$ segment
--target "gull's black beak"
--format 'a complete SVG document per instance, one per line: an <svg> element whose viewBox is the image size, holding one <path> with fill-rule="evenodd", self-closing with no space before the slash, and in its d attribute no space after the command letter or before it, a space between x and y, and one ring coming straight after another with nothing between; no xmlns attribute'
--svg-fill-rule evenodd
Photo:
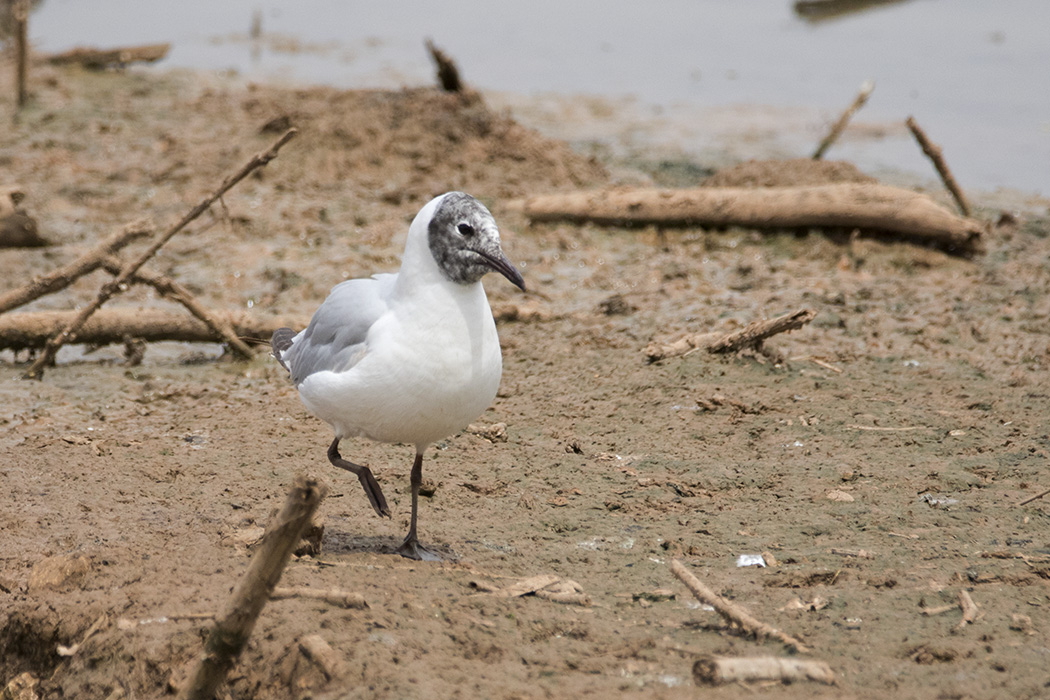
<svg viewBox="0 0 1050 700"><path fill-rule="evenodd" d="M513 284L523 291L527 291L525 285L524 279L520 273L501 251L497 249L497 254L493 255L483 251L475 250L484 260L484 264L503 275Z"/></svg>

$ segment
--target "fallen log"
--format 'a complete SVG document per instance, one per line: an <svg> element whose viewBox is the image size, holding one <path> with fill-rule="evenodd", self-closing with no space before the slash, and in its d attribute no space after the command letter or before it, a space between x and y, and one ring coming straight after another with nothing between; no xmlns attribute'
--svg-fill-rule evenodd
<svg viewBox="0 0 1050 700"><path fill-rule="evenodd" d="M201 321L184 313L175 313L160 309L102 309L92 316L78 332L75 342L99 346L123 342L126 337L141 339L149 342L170 341L223 343L225 339ZM43 348L50 338L63 330L78 314L74 311L41 311L0 315L0 349L20 350ZM228 324L239 338L267 343L275 330L281 327L304 328L310 319L291 317L262 317L245 312L211 311L212 316Z"/></svg>
<svg viewBox="0 0 1050 700"><path fill-rule="evenodd" d="M155 62L164 58L170 50L170 43L155 44L102 49L83 47L78 47L65 52L49 55L45 60L53 65L72 64L80 64L86 68L98 70L115 65L124 65L134 62Z"/></svg>
<svg viewBox="0 0 1050 700"><path fill-rule="evenodd" d="M712 227L737 226L765 229L801 229L814 228L858 230L871 233L887 233L932 244L950 252L969 256L983 251L981 239L987 228L985 222L959 217L922 194L886 185L861 183L841 183L796 187L748 188L702 188L675 190L648 188L625 188L532 196L517 205L532 222L554 221L587 222L609 225L708 226Z"/></svg>

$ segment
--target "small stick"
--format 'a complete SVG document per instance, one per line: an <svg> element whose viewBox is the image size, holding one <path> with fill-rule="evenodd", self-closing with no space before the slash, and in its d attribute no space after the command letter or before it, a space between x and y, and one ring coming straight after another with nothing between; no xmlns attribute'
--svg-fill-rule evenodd
<svg viewBox="0 0 1050 700"><path fill-rule="evenodd" d="M958 604L949 604L931 608L926 608L928 607L921 608L920 613L924 616L934 616L942 614L958 608Z"/></svg>
<svg viewBox="0 0 1050 700"><path fill-rule="evenodd" d="M432 40L427 39L425 43L428 50L437 68L437 73L438 81L442 89L447 92L463 92L463 85L459 75L457 66L451 58L434 44Z"/></svg>
<svg viewBox="0 0 1050 700"><path fill-rule="evenodd" d="M831 685L835 684L835 676L828 664L820 661L771 657L733 658L705 656L694 662L693 671L694 682L698 685L717 685L730 683L756 681L778 681L785 683L804 681L813 681Z"/></svg>
<svg viewBox="0 0 1050 700"><path fill-rule="evenodd" d="M122 47L111 49L100 49L79 47L59 54L55 54L45 57L49 63L57 65L73 63L79 64L88 69L101 70L111 65L124 66L130 63L139 61L152 63L164 58L170 50L171 45L167 43L147 45Z"/></svg>
<svg viewBox="0 0 1050 700"><path fill-rule="evenodd" d="M28 0L15 0L12 5L12 17L15 24L17 64L17 105L20 111L28 101L27 79L28 61L28 33L27 29L29 4Z"/></svg>
<svg viewBox="0 0 1050 700"><path fill-rule="evenodd" d="M354 592L337 589L317 589L302 587L278 587L273 590L270 600L279 600L293 598L301 598L321 600L337 606L349 609L367 609L369 605L361 594Z"/></svg>
<svg viewBox="0 0 1050 700"><path fill-rule="evenodd" d="M779 630L756 619L742 608L714 593L685 568L679 560L673 559L670 566L672 573L683 582L700 602L710 605L725 619L758 638L773 638L787 645L800 653L809 651L801 641Z"/></svg>
<svg viewBox="0 0 1050 700"><path fill-rule="evenodd" d="M132 276L131 281L150 285L163 295L181 304L194 316L206 324L211 331L226 341L241 359L250 359L252 355L251 348L237 336L232 327L228 322L214 315L200 304L190 291L170 277L154 273L143 267ZM119 275L122 269L122 262L117 257L109 256L103 260L103 267L114 276Z"/></svg>
<svg viewBox="0 0 1050 700"><path fill-rule="evenodd" d="M342 660L336 651L319 635L312 634L301 637L299 641L299 648L308 659L317 665L324 674L328 681L340 675L342 667Z"/></svg>
<svg viewBox="0 0 1050 700"><path fill-rule="evenodd" d="M906 119L906 124L925 154L932 162L942 181L953 197L961 213L968 218L971 214L971 209L968 202L944 160L941 148L931 142L911 115Z"/></svg>
<svg viewBox="0 0 1050 700"><path fill-rule="evenodd" d="M327 486L300 475L295 480L282 509L268 524L265 534L247 570L238 583L223 613L218 617L205 645L205 652L179 696L180 700L213 700L217 689L247 643L258 616L269 599L302 534L327 492Z"/></svg>
<svg viewBox="0 0 1050 700"><path fill-rule="evenodd" d="M101 265L105 257L113 254L131 242L154 233L153 225L149 220L143 219L129 224L103 241L94 248L67 265L48 274L34 279L24 286L0 295L0 313L6 312L30 302L40 297L57 291L67 287L80 277L93 271Z"/></svg>
<svg viewBox="0 0 1050 700"><path fill-rule="evenodd" d="M816 315L814 311L807 309L803 309L772 319L753 322L743 329L727 335L707 347L709 353L724 353L733 352L748 347L757 348L765 339L780 333L799 329L814 319Z"/></svg>
<svg viewBox="0 0 1050 700"><path fill-rule="evenodd" d="M959 604L963 613L962 618L955 629L959 630L963 629L966 625L973 623L976 618L978 611L978 607L969 594L965 589L960 589L959 596Z"/></svg>
<svg viewBox="0 0 1050 700"><path fill-rule="evenodd" d="M1018 507L1023 506L1040 499L1050 494L1050 489L1047 489L1018 503L1017 505Z"/></svg>
<svg viewBox="0 0 1050 700"><path fill-rule="evenodd" d="M104 303L117 294L133 275L169 240L177 233L206 210L226 192L252 172L268 163L277 156L279 149L299 132L293 128L285 132L268 150L255 155L238 171L228 178L211 194L199 203L176 224L166 232L135 260L125 265L120 274L101 288L95 300L81 311L73 321L61 332L49 340L43 351L23 376L30 379L41 379L44 367L52 363L60 347L65 343L72 340L90 316L96 312Z"/></svg>
<svg viewBox="0 0 1050 700"><path fill-rule="evenodd" d="M815 160L820 160L828 149L839 137L852 117L867 101L875 86L874 81L866 80L861 86L857 96L851 104L841 115L821 142L811 158Z"/></svg>

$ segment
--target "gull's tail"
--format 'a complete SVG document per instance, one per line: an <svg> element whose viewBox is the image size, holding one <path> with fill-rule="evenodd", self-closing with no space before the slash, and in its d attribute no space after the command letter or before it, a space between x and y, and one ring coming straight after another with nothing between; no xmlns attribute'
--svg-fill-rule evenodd
<svg viewBox="0 0 1050 700"><path fill-rule="evenodd" d="M273 334L271 340L272 356L287 370L289 369L282 359L282 353L292 346L294 337L296 336L296 332L289 328L284 327L276 330Z"/></svg>

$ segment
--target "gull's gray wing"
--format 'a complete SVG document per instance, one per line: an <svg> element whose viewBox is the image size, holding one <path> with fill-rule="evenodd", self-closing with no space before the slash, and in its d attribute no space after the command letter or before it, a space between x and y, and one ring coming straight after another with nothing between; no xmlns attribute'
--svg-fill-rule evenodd
<svg viewBox="0 0 1050 700"><path fill-rule="evenodd" d="M349 280L334 287L325 301L315 313L308 327L292 339L289 347L280 352L278 358L289 370L296 387L311 374L321 371L343 371L350 368L362 357L369 329L388 308L387 300L396 280L396 274L383 274L369 278Z"/></svg>

